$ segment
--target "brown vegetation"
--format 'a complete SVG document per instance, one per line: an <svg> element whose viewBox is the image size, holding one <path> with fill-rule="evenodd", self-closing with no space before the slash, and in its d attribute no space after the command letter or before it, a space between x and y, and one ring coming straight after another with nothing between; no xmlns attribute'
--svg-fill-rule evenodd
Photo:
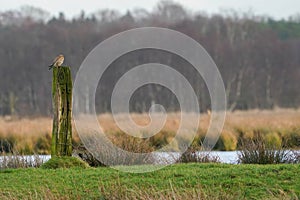
<svg viewBox="0 0 300 200"><path fill-rule="evenodd" d="M228 113L221 136L214 149L221 150L235 150L241 148L240 139L253 139L256 131L262 133L264 140L271 142L277 146L285 145L285 147L295 149L300 147L300 114L299 110L285 109L277 109L279 110L267 111L254 110L250 111L237 111L232 113ZM24 118L8 120L4 118L0 118L0 140L3 152L8 144L15 149L22 153L32 153L49 154L51 137L52 121L50 118ZM170 113L164 127L159 133L147 140L152 147L158 148L169 143L174 136L180 123L180 113ZM122 148L125 143L120 140L127 140L131 138L125 135L117 126L110 114L101 114L98 119L101 125L106 134ZM209 123L210 117L206 114L201 114L200 125L198 130L198 134L194 141L194 145L200 145L206 133ZM147 114L132 114L132 118L137 124L144 125L151 122ZM73 140L74 144L78 144L80 140L74 127L74 135ZM193 130L192 124L189 130Z"/></svg>

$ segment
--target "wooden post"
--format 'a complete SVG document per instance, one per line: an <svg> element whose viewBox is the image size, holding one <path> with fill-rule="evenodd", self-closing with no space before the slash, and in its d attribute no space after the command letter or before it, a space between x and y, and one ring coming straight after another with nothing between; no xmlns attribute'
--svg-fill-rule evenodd
<svg viewBox="0 0 300 200"><path fill-rule="evenodd" d="M51 156L72 156L72 126L71 122L72 110L72 81L70 68L61 66L62 67L53 67L52 94L52 100L54 116L53 117L52 141L51 150Z"/></svg>

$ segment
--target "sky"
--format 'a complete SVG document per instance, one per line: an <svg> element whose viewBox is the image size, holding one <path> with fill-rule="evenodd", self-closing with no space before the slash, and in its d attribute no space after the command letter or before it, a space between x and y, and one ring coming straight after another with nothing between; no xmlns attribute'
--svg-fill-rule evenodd
<svg viewBox="0 0 300 200"><path fill-rule="evenodd" d="M149 11L152 11L154 7L160 0L84 0L0 0L0 11L12 10L17 9L24 5L28 5L41 8L47 11L52 15L57 16L59 12L64 12L67 17L70 18L79 14L83 10L87 13L91 13L101 9L109 8L118 10L122 13L124 13L128 10L132 10L138 8L143 8ZM192 12L203 11L209 14L218 13L223 10L233 9L237 11L247 12L250 11L253 13L260 15L265 15L270 16L276 19L288 18L290 16L300 13L300 0L175 0L173 1L179 3Z"/></svg>

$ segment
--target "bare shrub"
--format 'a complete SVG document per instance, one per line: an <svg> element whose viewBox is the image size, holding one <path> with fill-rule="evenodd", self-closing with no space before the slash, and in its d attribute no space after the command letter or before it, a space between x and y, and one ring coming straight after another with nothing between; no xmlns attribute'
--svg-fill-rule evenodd
<svg viewBox="0 0 300 200"><path fill-rule="evenodd" d="M39 155L32 155L30 156L24 155L20 153L8 142L6 142L4 147L3 143L1 144L0 145L0 153L1 151L0 158L0 169L15 168L22 168L37 167L41 166L44 162L43 158ZM8 152L10 152L10 153L6 153Z"/></svg>
<svg viewBox="0 0 300 200"><path fill-rule="evenodd" d="M209 152L203 151L202 152L200 148L191 146L177 159L176 158L176 163L192 163L190 162L199 163L219 163L220 161L220 160L219 156L214 156Z"/></svg>
<svg viewBox="0 0 300 200"><path fill-rule="evenodd" d="M44 162L43 158L42 158L38 155L33 155L29 156L21 155L16 152L11 153L13 154L8 154L4 153L0 154L1 158L0 159L0 169L17 168L25 168L36 167L40 167Z"/></svg>
<svg viewBox="0 0 300 200"><path fill-rule="evenodd" d="M75 148L74 155L79 157L90 165L95 167L102 166L106 166L97 159L102 158L104 160L109 161L108 165L136 165L146 163L151 164L149 163L154 163L154 158L152 154L149 154L155 150L154 149L147 140L132 137L128 136L118 135L120 136L114 136L110 135L110 139L112 143L121 149L128 152L137 153L136 155L128 156L125 152L121 152L114 149L111 149L103 144L100 145L98 144L95 145L96 149L94 152L89 152L82 144ZM143 157L142 153L150 153L144 156Z"/></svg>
<svg viewBox="0 0 300 200"><path fill-rule="evenodd" d="M283 146L274 145L274 143L272 142L268 142L268 140L265 140L260 132L256 132L254 138L252 139L242 140L241 143L241 150L238 154L238 163L247 164L269 164L292 163L296 163L297 161L296 154L291 150L284 149Z"/></svg>

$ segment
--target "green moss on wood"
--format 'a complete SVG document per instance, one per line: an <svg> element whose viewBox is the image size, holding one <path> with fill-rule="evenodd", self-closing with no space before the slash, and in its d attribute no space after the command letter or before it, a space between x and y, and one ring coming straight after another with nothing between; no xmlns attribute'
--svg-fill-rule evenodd
<svg viewBox="0 0 300 200"><path fill-rule="evenodd" d="M72 156L72 127L71 123L72 109L72 83L71 72L69 67L54 67L53 70L52 94L53 110L53 124L52 135L51 156Z"/></svg>

